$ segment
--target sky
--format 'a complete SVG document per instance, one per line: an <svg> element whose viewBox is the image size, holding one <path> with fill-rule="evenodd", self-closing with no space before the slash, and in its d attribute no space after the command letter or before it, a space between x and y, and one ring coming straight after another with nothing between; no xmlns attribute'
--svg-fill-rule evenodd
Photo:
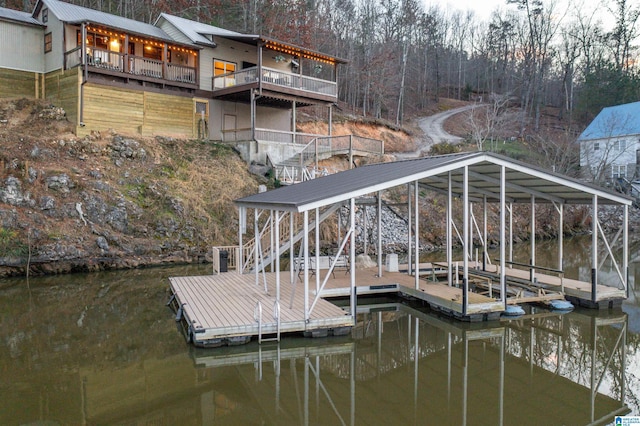
<svg viewBox="0 0 640 426"><path fill-rule="evenodd" d="M450 11L457 10L463 11L470 10L474 11L476 16L484 21L489 21L492 12L498 8L504 11L511 10L516 10L516 6L507 4L507 0L424 0L427 8L431 5L438 5L443 8L449 8ZM556 10L568 10L568 15L571 15L575 7L569 8L570 1L574 4L580 4L580 11L594 10L599 7L601 0L543 0L545 3L552 1L557 5ZM604 20L605 28L614 22L609 12L602 9L596 16ZM629 4L640 7L640 0L630 0Z"/></svg>

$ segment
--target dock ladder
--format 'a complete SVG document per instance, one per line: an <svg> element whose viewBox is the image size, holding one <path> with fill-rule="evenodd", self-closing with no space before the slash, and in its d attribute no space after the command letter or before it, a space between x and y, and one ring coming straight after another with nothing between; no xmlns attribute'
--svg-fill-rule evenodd
<svg viewBox="0 0 640 426"><path fill-rule="evenodd" d="M276 327L276 337L270 338L262 338L262 328L263 324L262 319L262 314L263 310L261 301L257 301L256 306L254 310L254 319L258 324L258 341L260 345L262 342L273 341L280 342L280 305L278 300L274 301L273 313L273 317L275 321Z"/></svg>

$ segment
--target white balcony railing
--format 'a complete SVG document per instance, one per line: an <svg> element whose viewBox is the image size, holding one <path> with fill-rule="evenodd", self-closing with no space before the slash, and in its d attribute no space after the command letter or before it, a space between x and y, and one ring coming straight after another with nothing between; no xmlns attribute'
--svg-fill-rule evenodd
<svg viewBox="0 0 640 426"><path fill-rule="evenodd" d="M176 82L192 84L197 84L197 70L196 68L148 58L123 54L123 53L90 47L86 48L86 55L82 56L82 47L77 47L65 53L65 69L69 69L84 64L95 68L118 72L125 74L137 75Z"/></svg>
<svg viewBox="0 0 640 426"><path fill-rule="evenodd" d="M213 77L212 86L214 91L225 88L233 87L260 81L264 84L268 84L298 90L337 97L337 83L330 81L321 79L283 71L270 68L262 67L259 75L258 67L252 67L236 72L218 75Z"/></svg>

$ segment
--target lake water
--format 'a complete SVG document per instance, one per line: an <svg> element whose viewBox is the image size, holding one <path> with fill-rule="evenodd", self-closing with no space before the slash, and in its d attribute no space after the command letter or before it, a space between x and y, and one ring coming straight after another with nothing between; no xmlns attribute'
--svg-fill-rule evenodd
<svg viewBox="0 0 640 426"><path fill-rule="evenodd" d="M564 315L533 308L530 315L517 320L465 325L392 300L359 300L358 322L351 336L316 339L286 336L281 343L250 344L233 348L196 349L188 345L177 329L173 314L165 305L169 296L167 276L208 274L207 265L113 272L0 281L0 425L333 425L554 425L613 424L615 414L640 415L640 305L634 291L621 310L599 312L579 309ZM580 269L583 243L568 240L565 246L567 275ZM638 276L638 265L632 262L631 278ZM545 250L541 244L538 260L542 264Z"/></svg>

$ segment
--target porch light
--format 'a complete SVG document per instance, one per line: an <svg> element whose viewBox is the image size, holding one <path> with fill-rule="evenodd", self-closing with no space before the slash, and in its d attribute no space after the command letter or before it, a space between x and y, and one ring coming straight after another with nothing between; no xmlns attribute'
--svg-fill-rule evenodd
<svg viewBox="0 0 640 426"><path fill-rule="evenodd" d="M287 59L282 55L276 55L274 58L275 62L278 63L283 62Z"/></svg>

